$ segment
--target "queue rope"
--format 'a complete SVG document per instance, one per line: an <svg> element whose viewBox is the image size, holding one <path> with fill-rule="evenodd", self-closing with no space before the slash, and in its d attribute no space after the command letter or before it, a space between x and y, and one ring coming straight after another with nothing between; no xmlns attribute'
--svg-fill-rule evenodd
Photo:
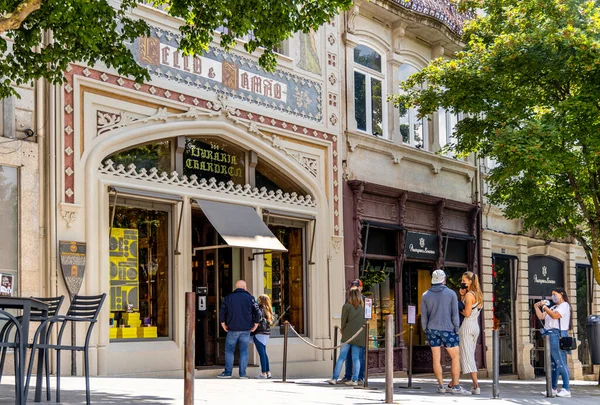
<svg viewBox="0 0 600 405"><path fill-rule="evenodd" d="M334 350L344 346L348 344L357 337L366 326L366 323L361 326L361 327L356 333L345 342L333 347L328 347L326 348L320 347L308 341L304 338L295 330L291 324L288 325L289 329L290 329L303 341L310 346L316 349L325 351L326 350Z"/></svg>

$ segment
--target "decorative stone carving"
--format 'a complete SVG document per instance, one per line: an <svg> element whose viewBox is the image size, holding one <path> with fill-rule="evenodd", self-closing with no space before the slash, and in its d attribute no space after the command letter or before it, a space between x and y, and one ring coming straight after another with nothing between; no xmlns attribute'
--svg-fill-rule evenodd
<svg viewBox="0 0 600 405"><path fill-rule="evenodd" d="M340 250L342 246L343 238L339 236L333 236L331 239L333 249L336 254L339 253Z"/></svg>
<svg viewBox="0 0 600 405"><path fill-rule="evenodd" d="M289 155L295 160L312 175L316 178L318 175L318 160L315 158L306 155L296 151L297 152L290 152Z"/></svg>
<svg viewBox="0 0 600 405"><path fill-rule="evenodd" d="M351 10L348 11L348 27L347 29L349 33L354 34L355 32L355 21L357 16L360 15L360 8L358 4L354 4L354 5Z"/></svg>
<svg viewBox="0 0 600 405"><path fill-rule="evenodd" d="M73 223L77 218L77 212L64 209L61 209L60 213L62 218L65 220L68 228L71 228Z"/></svg>
<svg viewBox="0 0 600 405"><path fill-rule="evenodd" d="M444 215L445 199L443 199L435 206L435 212L437 225L438 245L438 253L439 251L438 261L435 268L441 268L443 264L443 246L442 229L444 225Z"/></svg>
<svg viewBox="0 0 600 405"><path fill-rule="evenodd" d="M176 171L169 174L165 172L159 173L158 169L153 168L148 171L143 168L138 171L135 165L131 164L126 168L120 164L116 166L109 158L99 169L100 173L137 180L145 181L151 184L156 183L176 185L196 189L221 193L289 204L298 206L311 207L316 207L316 202L311 195L300 196L296 193L285 193L281 190L273 191L269 191L264 187L260 189L253 187L248 184L242 186L231 181L226 182L217 182L215 178L205 179L199 179L194 175L188 177L184 175L180 176Z"/></svg>
<svg viewBox="0 0 600 405"><path fill-rule="evenodd" d="M363 256L362 231L362 225L361 221L364 213L364 203L362 198L364 190L364 183L360 181L350 181L348 184L352 190L355 210L354 217L354 221L355 233L354 238L355 244L354 255L355 263L355 268L358 268L360 258Z"/></svg>

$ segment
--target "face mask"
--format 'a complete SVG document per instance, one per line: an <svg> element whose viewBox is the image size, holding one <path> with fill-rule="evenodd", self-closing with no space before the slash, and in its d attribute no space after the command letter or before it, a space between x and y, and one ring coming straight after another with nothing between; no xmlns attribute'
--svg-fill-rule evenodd
<svg viewBox="0 0 600 405"><path fill-rule="evenodd" d="M468 289L468 287L466 283L461 283L461 289Z"/></svg>
<svg viewBox="0 0 600 405"><path fill-rule="evenodd" d="M553 304L554 302L555 304L558 303L559 299L559 297L557 295L553 294L552 297Z"/></svg>

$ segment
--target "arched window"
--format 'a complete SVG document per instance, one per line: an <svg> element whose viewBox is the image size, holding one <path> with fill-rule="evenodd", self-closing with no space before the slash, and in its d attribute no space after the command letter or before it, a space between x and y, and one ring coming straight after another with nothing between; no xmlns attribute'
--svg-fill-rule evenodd
<svg viewBox="0 0 600 405"><path fill-rule="evenodd" d="M463 118L463 113L454 114L442 108L438 111L439 123L439 139L440 147L443 148L447 145L455 144L456 142L455 131L456 133L456 126ZM450 157L455 157L454 153L450 151L445 154Z"/></svg>
<svg viewBox="0 0 600 405"><path fill-rule="evenodd" d="M417 110L414 108L400 108L400 131L403 143L424 150L428 150L429 140L428 122L426 118L418 119L417 116ZM418 72L416 68L408 64L404 64L399 67L399 81L401 83L407 80L409 76Z"/></svg>
<svg viewBox="0 0 600 405"><path fill-rule="evenodd" d="M376 136L384 136L384 118L383 85L382 59L380 54L371 48L364 45L357 45L354 49L354 82L355 104L355 116L358 130L363 131Z"/></svg>

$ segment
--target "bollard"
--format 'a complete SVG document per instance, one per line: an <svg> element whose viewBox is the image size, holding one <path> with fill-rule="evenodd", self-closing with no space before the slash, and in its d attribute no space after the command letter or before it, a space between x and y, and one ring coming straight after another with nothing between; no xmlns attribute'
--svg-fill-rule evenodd
<svg viewBox="0 0 600 405"><path fill-rule="evenodd" d="M185 297L185 336L184 383L184 405L193 405L194 401L195 363L195 308L196 294L193 292L186 292Z"/></svg>
<svg viewBox="0 0 600 405"><path fill-rule="evenodd" d="M545 334L544 339L544 346L545 364L544 364L546 380L546 397L553 397L552 392L551 369L551 361L550 340L550 336Z"/></svg>
<svg viewBox="0 0 600 405"><path fill-rule="evenodd" d="M389 404L393 403L393 340L394 332L393 315L386 315L385 320L385 386L386 384L385 393L385 403Z"/></svg>
<svg viewBox="0 0 600 405"><path fill-rule="evenodd" d="M499 369L500 363L499 336L499 332L496 328L492 332L493 367L493 385L492 390L493 398L495 399L499 397Z"/></svg>
<svg viewBox="0 0 600 405"><path fill-rule="evenodd" d="M365 325L365 340L364 361L364 368L365 366L363 386L364 388L368 388L368 372L369 340L369 324L368 321Z"/></svg>
<svg viewBox="0 0 600 405"><path fill-rule="evenodd" d="M289 322L285 320L284 325L284 334L283 363L282 382L286 383L287 363L288 340L288 334Z"/></svg>
<svg viewBox="0 0 600 405"><path fill-rule="evenodd" d="M338 338L338 331L339 327L336 325L334 328L334 340L333 345L334 347L337 346ZM337 359L337 348L334 348L333 353L333 362L332 373L335 371L335 367Z"/></svg>
<svg viewBox="0 0 600 405"><path fill-rule="evenodd" d="M412 388L412 369L413 347L413 324L410 324L409 333L410 333L409 338L409 358L408 363L409 361L408 367L409 365L408 378L408 382L407 386L408 388Z"/></svg>

